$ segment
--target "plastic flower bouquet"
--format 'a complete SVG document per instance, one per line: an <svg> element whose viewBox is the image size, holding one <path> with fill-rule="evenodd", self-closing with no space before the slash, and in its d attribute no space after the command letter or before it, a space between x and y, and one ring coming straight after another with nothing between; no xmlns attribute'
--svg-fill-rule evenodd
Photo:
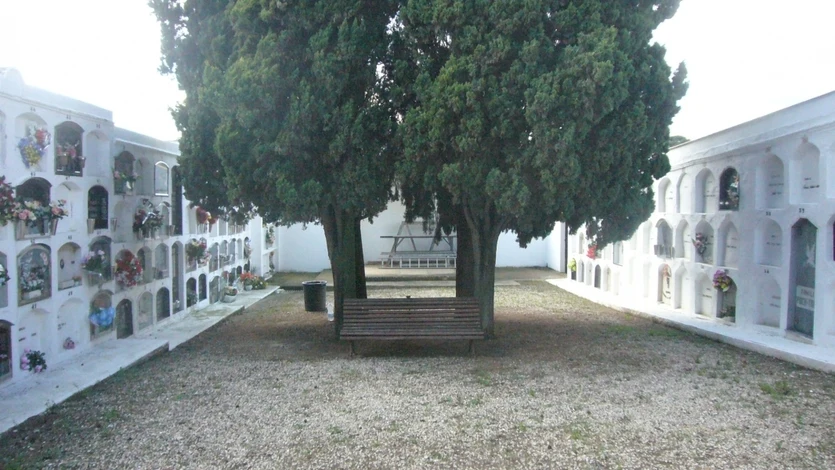
<svg viewBox="0 0 835 470"><path fill-rule="evenodd" d="M717 270L713 277L713 286L717 289L726 292L732 287L734 283L732 279L728 275L726 271L722 270Z"/></svg>
<svg viewBox="0 0 835 470"><path fill-rule="evenodd" d="M696 233L695 237L692 242L696 250L699 255L703 255L707 248L708 244L708 236L700 232Z"/></svg>
<svg viewBox="0 0 835 470"><path fill-rule="evenodd" d="M116 266L115 277L116 281L121 287L126 288L136 286L142 279L143 270L139 259L129 252L125 252L116 262Z"/></svg>
<svg viewBox="0 0 835 470"><path fill-rule="evenodd" d="M193 239L190 243L186 245L186 254L189 261L201 260L205 257L206 253L207 246L206 242Z"/></svg>
<svg viewBox="0 0 835 470"><path fill-rule="evenodd" d="M24 353L21 357L20 362L20 366L22 370L26 370L37 373L47 369L47 365L45 359L45 353L39 351L35 351L28 349L24 349Z"/></svg>
<svg viewBox="0 0 835 470"><path fill-rule="evenodd" d="M89 272L105 274L105 273L109 268L109 263L106 254L103 250L96 250L98 251L88 253L82 261L82 269Z"/></svg>
<svg viewBox="0 0 835 470"><path fill-rule="evenodd" d="M39 164L46 152L46 148L51 144L51 135L46 129L33 126L27 127L27 133L26 137L20 140L17 145L26 168L39 169Z"/></svg>
<svg viewBox="0 0 835 470"><path fill-rule="evenodd" d="M5 181L5 176L0 176L0 226L4 226L9 222L15 220L16 215L15 210L16 204L14 198L14 190L12 186Z"/></svg>
<svg viewBox="0 0 835 470"><path fill-rule="evenodd" d="M92 324L101 328L106 328L112 325L115 314L115 309L112 307L93 307L88 317Z"/></svg>

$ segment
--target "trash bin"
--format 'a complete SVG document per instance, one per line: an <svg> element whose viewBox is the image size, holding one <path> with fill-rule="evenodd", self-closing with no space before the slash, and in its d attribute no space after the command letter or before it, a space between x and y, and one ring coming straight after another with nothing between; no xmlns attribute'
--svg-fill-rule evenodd
<svg viewBox="0 0 835 470"><path fill-rule="evenodd" d="M326 281L307 281L302 282L304 294L305 311L312 312L322 312L327 311L326 300Z"/></svg>

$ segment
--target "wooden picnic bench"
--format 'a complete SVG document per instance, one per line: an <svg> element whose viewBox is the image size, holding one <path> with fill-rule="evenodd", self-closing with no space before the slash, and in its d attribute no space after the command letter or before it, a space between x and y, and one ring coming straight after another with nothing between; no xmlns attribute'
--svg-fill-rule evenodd
<svg viewBox="0 0 835 470"><path fill-rule="evenodd" d="M473 340L484 339L485 335L482 328L478 301L474 298L443 297L445 298L433 298L345 299L343 306L343 322L339 339L351 341L351 355L355 354L354 340L419 340L423 339L442 340L469 340L469 352L473 353Z"/></svg>

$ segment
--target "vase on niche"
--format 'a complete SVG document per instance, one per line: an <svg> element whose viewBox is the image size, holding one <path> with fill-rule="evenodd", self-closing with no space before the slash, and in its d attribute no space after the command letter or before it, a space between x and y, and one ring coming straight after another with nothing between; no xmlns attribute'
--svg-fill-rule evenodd
<svg viewBox="0 0 835 470"><path fill-rule="evenodd" d="M96 219L92 218L88 218L87 221L87 228L88 234L93 233L95 229L95 227Z"/></svg>
<svg viewBox="0 0 835 470"><path fill-rule="evenodd" d="M42 233L45 235L55 235L57 230L57 226L59 219L45 219L41 221L43 225Z"/></svg>
<svg viewBox="0 0 835 470"><path fill-rule="evenodd" d="M22 296L24 300L29 300L38 298L42 296L42 290L38 289L36 290L29 291L27 292L23 292Z"/></svg>

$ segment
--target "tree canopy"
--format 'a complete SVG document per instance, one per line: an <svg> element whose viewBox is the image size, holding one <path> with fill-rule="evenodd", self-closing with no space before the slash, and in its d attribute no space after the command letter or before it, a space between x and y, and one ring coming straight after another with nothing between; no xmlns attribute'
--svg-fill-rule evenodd
<svg viewBox="0 0 835 470"><path fill-rule="evenodd" d="M357 2L344 0L268 2L257 0L153 0L152 4L162 25L164 62L163 71L175 73L186 94L186 101L173 114L182 133L181 150L187 196L206 207L254 207L267 220L286 224L319 222L324 225L336 286L338 307L342 296L365 296L364 279L359 222L382 211L390 199L395 155L390 143L397 125L388 95L390 85L381 71L389 46L388 26L398 7L395 1Z"/></svg>
<svg viewBox="0 0 835 470"><path fill-rule="evenodd" d="M650 215L653 205L652 181L669 171L667 152L670 124L686 88L683 64L674 75L664 60L665 48L651 42L653 29L677 10L678 0L615 2L598 0L505 2L410 0L403 5L396 30L405 51L400 63L415 71L397 75L409 93L403 103L405 116L400 131L404 153L397 170L413 214L434 197L459 229L459 258L472 256L464 270L472 272L472 282L462 293L476 295L482 302L482 319L489 334L493 332L492 303L496 246L500 233L513 230L524 247L532 238L548 235L556 221L565 221L573 231L585 224L590 239L599 246L628 237Z"/></svg>

